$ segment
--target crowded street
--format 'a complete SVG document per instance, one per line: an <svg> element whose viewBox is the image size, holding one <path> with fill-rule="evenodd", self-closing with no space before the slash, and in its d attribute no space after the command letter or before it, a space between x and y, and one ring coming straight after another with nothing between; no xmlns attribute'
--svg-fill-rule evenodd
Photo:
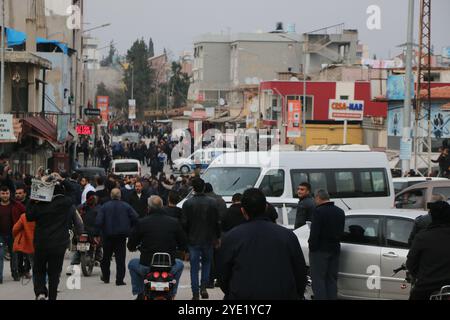
<svg viewBox="0 0 450 320"><path fill-rule="evenodd" d="M297 305L313 306L312 301L336 301L340 307L352 300L450 300L450 245L450 194L450 43L448 38L450 1L413 0L295 1L180 1L0 0L0 301L167 301L177 316L207 318L232 315L278 317L281 300ZM242 301L258 301L254 304L233 304Z"/></svg>

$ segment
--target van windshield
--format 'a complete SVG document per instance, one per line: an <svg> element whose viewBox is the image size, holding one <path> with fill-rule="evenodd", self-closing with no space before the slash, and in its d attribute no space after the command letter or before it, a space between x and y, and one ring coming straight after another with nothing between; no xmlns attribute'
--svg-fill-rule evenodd
<svg viewBox="0 0 450 320"><path fill-rule="evenodd" d="M210 168L202 177L204 181L212 185L215 193L221 196L232 196L237 193L242 193L247 189L255 187L256 182L257 182L261 172L261 168L238 168L232 167L228 168L224 167L222 168Z"/></svg>
<svg viewBox="0 0 450 320"><path fill-rule="evenodd" d="M138 172L138 164L136 163L117 163L115 166L115 171L118 172Z"/></svg>

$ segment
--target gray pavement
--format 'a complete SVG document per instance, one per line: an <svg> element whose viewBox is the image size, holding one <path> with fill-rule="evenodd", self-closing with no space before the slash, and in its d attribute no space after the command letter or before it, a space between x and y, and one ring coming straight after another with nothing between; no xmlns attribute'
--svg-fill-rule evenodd
<svg viewBox="0 0 450 320"><path fill-rule="evenodd" d="M112 280L110 284L104 284L100 279L101 272L99 268L95 268L91 277L87 277L81 276L80 283L82 288L70 290L67 285L67 281L70 277L65 274L67 268L70 264L70 255L68 252L65 259L59 287L58 300L134 300L131 291L131 282L128 270L125 278L126 286L117 287L115 284L115 262L113 261L111 265L111 278ZM4 281L0 288L0 300L34 300L33 283L27 279L20 282L14 282L11 276L9 261L4 261ZM186 261L178 292L177 300L190 300L192 296L190 285L190 270L189 263ZM217 288L215 289L208 289L210 300L223 300L223 294L221 290ZM127 262L134 258L140 257L138 253L128 253L127 258Z"/></svg>

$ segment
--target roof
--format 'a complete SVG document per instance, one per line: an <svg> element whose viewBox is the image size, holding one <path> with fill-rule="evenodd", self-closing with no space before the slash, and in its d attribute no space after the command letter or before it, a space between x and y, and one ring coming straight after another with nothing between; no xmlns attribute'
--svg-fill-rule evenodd
<svg viewBox="0 0 450 320"><path fill-rule="evenodd" d="M5 61L8 63L21 63L34 65L47 69L52 69L52 63L48 60L26 51L5 51Z"/></svg>
<svg viewBox="0 0 450 320"><path fill-rule="evenodd" d="M450 86L444 86L442 87L431 88L431 95L432 99L450 99ZM427 89L425 89L420 91L421 97L426 97L427 93L428 95Z"/></svg>
<svg viewBox="0 0 450 320"><path fill-rule="evenodd" d="M275 147L270 152L240 152L222 155L213 162L211 166L224 167L262 167L266 168L271 167L296 167L301 168L306 166L311 169L317 169L332 168L336 166L343 169L348 167L349 169L361 167L388 168L388 162L386 154L378 152L319 152L281 151L277 151Z"/></svg>
<svg viewBox="0 0 450 320"><path fill-rule="evenodd" d="M38 116L34 117L29 117L22 119L22 123L29 126L31 130L36 132L38 136L39 136L50 142L56 142L57 136L57 130L56 125L55 125L51 122L45 118Z"/></svg>
<svg viewBox="0 0 450 320"><path fill-rule="evenodd" d="M414 219L422 215L425 215L429 212L417 210L397 209L364 209L362 210L355 210L347 211L346 214L347 216L356 215L372 215L400 217L409 218Z"/></svg>
<svg viewBox="0 0 450 320"><path fill-rule="evenodd" d="M294 33L240 33L229 35L214 34L208 33L210 34L204 34L199 36L194 40L194 44L207 43L223 43L246 42L287 42L289 43L302 41L304 36Z"/></svg>
<svg viewBox="0 0 450 320"><path fill-rule="evenodd" d="M438 187L450 187L450 180L443 181L439 181L429 181L416 184L412 186L401 191L401 193L403 193L412 189L424 188L428 188L429 186Z"/></svg>

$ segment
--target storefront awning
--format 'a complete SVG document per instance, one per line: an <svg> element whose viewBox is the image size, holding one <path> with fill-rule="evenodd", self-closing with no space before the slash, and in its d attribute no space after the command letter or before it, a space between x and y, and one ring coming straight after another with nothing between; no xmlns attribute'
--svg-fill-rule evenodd
<svg viewBox="0 0 450 320"><path fill-rule="evenodd" d="M57 138L57 128L53 123L46 119L42 117L36 116L38 117L27 117L22 120L23 125L28 127L31 130L38 136L50 142L56 142Z"/></svg>

